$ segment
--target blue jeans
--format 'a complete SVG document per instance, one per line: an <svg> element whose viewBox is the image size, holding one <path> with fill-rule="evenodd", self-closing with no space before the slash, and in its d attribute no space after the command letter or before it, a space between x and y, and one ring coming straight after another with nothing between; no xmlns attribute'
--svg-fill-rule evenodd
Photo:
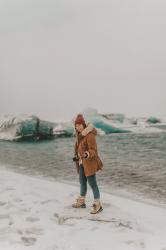
<svg viewBox="0 0 166 250"><path fill-rule="evenodd" d="M84 172L84 168L82 164L81 164L79 168L79 173L80 189L80 196L85 196L87 192L87 180L91 188L93 193L94 199L98 199L100 198L100 194L99 189L97 184L96 175L96 174L89 176L86 177Z"/></svg>

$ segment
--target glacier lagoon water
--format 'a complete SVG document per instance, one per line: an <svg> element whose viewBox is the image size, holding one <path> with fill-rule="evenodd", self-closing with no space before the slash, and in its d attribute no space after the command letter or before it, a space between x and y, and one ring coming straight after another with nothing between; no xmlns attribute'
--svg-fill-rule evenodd
<svg viewBox="0 0 166 250"><path fill-rule="evenodd" d="M166 203L166 132L161 133L143 134L126 133L122 134L114 134L98 137L97 140L99 153L104 165L103 171L99 171L97 174L98 181L100 186L109 192L124 191L131 192L141 197L147 198ZM50 141L30 142L14 142L0 141L0 166L17 172L35 176L38 176L54 180L71 182L72 183L78 183L78 177L76 173L75 165L72 161L74 142L74 138L58 138Z"/></svg>

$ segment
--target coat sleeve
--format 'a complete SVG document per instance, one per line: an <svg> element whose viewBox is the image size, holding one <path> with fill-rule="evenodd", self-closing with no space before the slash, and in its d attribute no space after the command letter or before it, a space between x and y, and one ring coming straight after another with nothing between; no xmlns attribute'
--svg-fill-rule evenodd
<svg viewBox="0 0 166 250"><path fill-rule="evenodd" d="M75 141L74 150L74 154L77 155L78 154L78 150L77 141Z"/></svg>
<svg viewBox="0 0 166 250"><path fill-rule="evenodd" d="M88 150L87 152L88 154L87 159L91 159L95 157L96 155L97 146L96 141L96 136L92 133L91 132L88 136L87 141L88 146Z"/></svg>
<svg viewBox="0 0 166 250"><path fill-rule="evenodd" d="M75 141L74 150L74 154L77 155L78 155L78 150L77 141ZM76 161L75 163L77 172L79 175L79 163Z"/></svg>

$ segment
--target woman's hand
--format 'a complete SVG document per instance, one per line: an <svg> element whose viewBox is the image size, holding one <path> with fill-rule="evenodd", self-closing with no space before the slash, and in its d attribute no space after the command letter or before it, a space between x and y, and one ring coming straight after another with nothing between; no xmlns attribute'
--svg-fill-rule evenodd
<svg viewBox="0 0 166 250"><path fill-rule="evenodd" d="M74 163L75 162L79 161L79 156L77 155L76 154L73 158Z"/></svg>
<svg viewBox="0 0 166 250"><path fill-rule="evenodd" d="M90 152L86 151L83 153L83 157L86 159L88 159L90 154L88 153Z"/></svg>

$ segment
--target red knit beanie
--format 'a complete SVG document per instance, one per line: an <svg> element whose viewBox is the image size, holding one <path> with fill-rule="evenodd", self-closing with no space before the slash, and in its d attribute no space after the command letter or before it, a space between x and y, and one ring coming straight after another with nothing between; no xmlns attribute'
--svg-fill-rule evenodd
<svg viewBox="0 0 166 250"><path fill-rule="evenodd" d="M86 126L86 124L84 118L82 114L78 114L75 120L75 127L77 123L78 124L82 124L85 128Z"/></svg>

